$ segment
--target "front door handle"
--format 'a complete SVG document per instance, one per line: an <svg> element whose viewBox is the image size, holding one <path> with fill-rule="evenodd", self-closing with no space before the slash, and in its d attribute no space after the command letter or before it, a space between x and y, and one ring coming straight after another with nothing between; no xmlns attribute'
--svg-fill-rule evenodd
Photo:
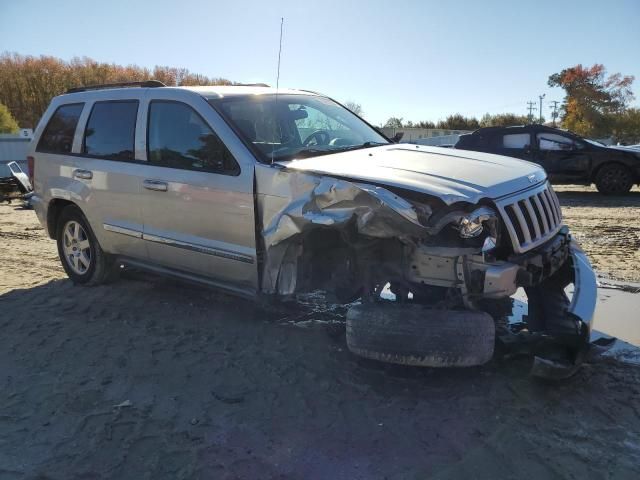
<svg viewBox="0 0 640 480"><path fill-rule="evenodd" d="M91 171L80 169L74 169L73 174L74 178L82 179L86 179L87 180L92 179L93 175Z"/></svg>
<svg viewBox="0 0 640 480"><path fill-rule="evenodd" d="M168 183L163 181L154 180L146 179L148 180L144 180L143 185L145 189L156 191L166 192L168 189Z"/></svg>

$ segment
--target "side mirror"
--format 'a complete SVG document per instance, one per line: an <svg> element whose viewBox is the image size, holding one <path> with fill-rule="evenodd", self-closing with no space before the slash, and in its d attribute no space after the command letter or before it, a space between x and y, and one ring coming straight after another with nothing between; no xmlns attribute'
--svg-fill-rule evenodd
<svg viewBox="0 0 640 480"><path fill-rule="evenodd" d="M392 142L395 143L399 143L403 137L404 136L404 132L397 132L391 139Z"/></svg>

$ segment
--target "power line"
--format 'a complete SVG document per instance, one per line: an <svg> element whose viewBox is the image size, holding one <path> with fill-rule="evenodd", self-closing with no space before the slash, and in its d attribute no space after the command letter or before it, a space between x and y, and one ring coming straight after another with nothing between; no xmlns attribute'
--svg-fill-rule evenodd
<svg viewBox="0 0 640 480"><path fill-rule="evenodd" d="M545 99L546 94L541 94L543 95L539 95L540 108L539 109L539 124L542 124L542 102L544 97Z"/></svg>
<svg viewBox="0 0 640 480"><path fill-rule="evenodd" d="M533 111L536 110L537 110L536 103L537 102L529 101L527 103L529 112L528 117L528 119L529 123L533 123Z"/></svg>

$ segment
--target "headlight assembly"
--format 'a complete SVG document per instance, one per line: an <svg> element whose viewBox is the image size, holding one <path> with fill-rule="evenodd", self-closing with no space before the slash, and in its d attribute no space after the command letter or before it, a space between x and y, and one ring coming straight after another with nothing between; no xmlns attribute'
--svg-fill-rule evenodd
<svg viewBox="0 0 640 480"><path fill-rule="evenodd" d="M496 212L490 208L486 207L480 207L469 214L462 217L459 222L458 228L460 237L466 239L477 238L486 228L488 231L489 237L493 237L494 245L497 235L496 233L498 221L498 216Z"/></svg>

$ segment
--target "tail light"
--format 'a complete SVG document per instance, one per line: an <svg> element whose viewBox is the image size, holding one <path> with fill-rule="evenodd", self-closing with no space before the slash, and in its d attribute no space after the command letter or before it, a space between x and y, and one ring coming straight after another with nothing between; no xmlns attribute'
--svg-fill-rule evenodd
<svg viewBox="0 0 640 480"><path fill-rule="evenodd" d="M34 184L35 164L35 160L33 156L27 156L27 160L28 174L29 180L33 188Z"/></svg>

